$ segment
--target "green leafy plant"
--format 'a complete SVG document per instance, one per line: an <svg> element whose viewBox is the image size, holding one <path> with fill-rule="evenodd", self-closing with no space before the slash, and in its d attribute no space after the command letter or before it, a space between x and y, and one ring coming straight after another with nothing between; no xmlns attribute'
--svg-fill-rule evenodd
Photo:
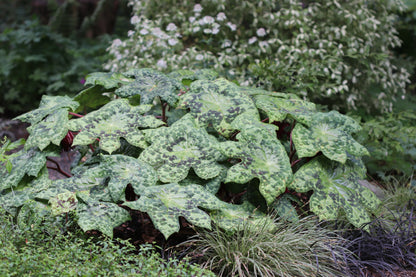
<svg viewBox="0 0 416 277"><path fill-rule="evenodd" d="M56 222L47 225L37 226L21 229L12 222L12 218L6 214L4 210L0 210L0 275L7 276L94 276L215 276L212 272L200 269L197 265L193 265L185 260L179 261L177 259L163 260L152 245L142 245L138 250L127 241L104 239L98 241L93 238L84 236L80 230L74 226L66 226L72 228L64 228ZM65 233L59 228L66 229Z"/></svg>
<svg viewBox="0 0 416 277"><path fill-rule="evenodd" d="M16 115L36 107L44 94L55 95L70 94L82 88L82 82L87 73L101 69L101 57L105 54L105 50L109 37L98 38L94 43L85 39L81 41L67 38L51 30L49 26L42 25L36 20L26 20L21 24L7 28L0 33L0 59L3 61L0 66L0 87L3 92L0 97L0 114Z"/></svg>
<svg viewBox="0 0 416 277"><path fill-rule="evenodd" d="M293 221L298 219L292 201L308 201L308 192L313 191L310 198L310 209L322 219L335 220L342 209L353 226L360 227L371 220L371 214L379 204L377 197L357 181L364 177L365 169L360 158L369 153L350 136L360 128L353 119L334 111L327 113L319 112L312 103L299 99L296 95L271 92L255 88L241 87L208 71L179 71L166 75L151 69L134 69L121 74L95 73L87 77L86 83L91 85L73 98L44 96L39 108L16 118L30 123L28 140L20 154L10 159L12 172L2 172L0 184L1 205L14 216L22 226L41 222L44 215L75 213L77 223L84 231L97 230L111 237L113 228L130 219L129 210L146 212L158 230L167 238L180 230L179 217L183 217L192 225L209 229L213 220L223 229L233 232L244 220L253 223L270 219L265 213L274 209L284 218L288 213ZM78 154L71 173L63 172L68 178L53 181L48 178L45 161L72 146ZM95 110L84 115L78 114L87 108Z"/></svg>

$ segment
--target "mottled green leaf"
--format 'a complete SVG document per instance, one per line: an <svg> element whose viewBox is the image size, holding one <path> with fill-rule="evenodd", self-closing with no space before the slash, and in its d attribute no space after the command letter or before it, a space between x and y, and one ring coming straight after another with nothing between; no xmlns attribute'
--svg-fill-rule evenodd
<svg viewBox="0 0 416 277"><path fill-rule="evenodd" d="M211 218L219 227L223 229L231 232L241 230L245 224L263 225L267 222L269 223L273 223L273 220L265 214L256 210L256 208L251 204L247 202L242 203L244 204L238 205L227 203L223 203L220 208L214 211L210 212ZM273 224L269 225L273 227Z"/></svg>
<svg viewBox="0 0 416 277"><path fill-rule="evenodd" d="M282 196L277 199L275 203L273 203L273 207L277 214L282 218L291 222L297 222L299 221L299 217L295 208L292 204L291 201L293 201L294 196L292 196L289 194L283 194Z"/></svg>
<svg viewBox="0 0 416 277"><path fill-rule="evenodd" d="M174 233L179 231L180 228L178 216L182 216L190 223L200 227L211 229L211 220L208 214L197 207L209 209L217 209L224 204L215 196L207 191L201 186L192 184L187 186L183 186L174 183L164 185L150 187L141 195L139 199L133 202L127 202L123 204L135 210L137 210L148 213L153 223L158 230L162 232L166 239Z"/></svg>
<svg viewBox="0 0 416 277"><path fill-rule="evenodd" d="M200 178L192 171L190 171L187 177L183 180L179 182L179 184L185 186L191 184L197 184L202 186L209 192L214 195L219 191L222 182L225 180L227 172L227 168L223 165L220 171L219 175L211 179L205 180L201 178Z"/></svg>
<svg viewBox="0 0 416 277"><path fill-rule="evenodd" d="M181 84L177 81L169 77L162 73L152 69L133 69L122 74L130 77L134 77L134 81L124 85L115 91L116 94L125 98L137 95L140 95L140 104L151 104L155 97L159 97L173 107L176 103L178 99L178 95Z"/></svg>
<svg viewBox="0 0 416 277"><path fill-rule="evenodd" d="M40 225L45 218L50 216L51 212L49 206L46 205L38 201L32 200L27 200L23 205L19 211L17 218L17 223L20 228L23 229L33 228Z"/></svg>
<svg viewBox="0 0 416 277"><path fill-rule="evenodd" d="M70 97L66 96L53 96L43 95L40 104L39 108L14 118L26 122L30 123L33 125L37 124L50 114L52 114L61 109L66 110L70 110L74 111L78 107L79 103L75 101L73 101Z"/></svg>
<svg viewBox="0 0 416 277"><path fill-rule="evenodd" d="M76 209L78 202L77 198L76 197L76 193L71 192L67 192L61 193L50 199L49 198L49 203L51 207L51 209L52 215L56 216L61 214L70 212L71 211Z"/></svg>
<svg viewBox="0 0 416 277"><path fill-rule="evenodd" d="M148 188L146 187L154 186L158 180L156 171L149 165L134 158L123 155L113 155L109 156L102 156L103 162L102 166L103 166L106 172L106 176L110 178L108 185L109 192L114 202L120 200L128 184L131 184L136 194L140 195Z"/></svg>
<svg viewBox="0 0 416 277"><path fill-rule="evenodd" d="M99 85L107 89L112 89L117 88L122 84L126 84L132 81L132 79L128 78L122 74L118 73L96 72L87 75L86 78L84 85L86 86L89 85Z"/></svg>
<svg viewBox="0 0 416 277"><path fill-rule="evenodd" d="M193 80L191 81L198 80L215 80L218 76L219 74L215 71L208 69L201 69L194 71L180 69L182 70L177 70L172 72L168 74L168 76L177 80L181 82L184 80Z"/></svg>
<svg viewBox="0 0 416 277"><path fill-rule="evenodd" d="M310 122L312 115L316 112L316 108L314 104L310 102L296 98L290 97L291 98L282 97L277 93L274 95L258 95L254 96L254 98L257 108L264 111L269 118L269 122L281 122L289 116L302 123L306 124Z"/></svg>
<svg viewBox="0 0 416 277"><path fill-rule="evenodd" d="M368 211L376 210L381 201L368 189L360 184L359 180L363 178L363 169L348 161L346 164L340 164L336 162L332 162L323 157L319 157L302 166L294 175L294 179L289 187L299 192L307 192L313 190L309 205L311 210L323 220L336 220L340 209L344 210L347 218L355 227L362 227L362 225L371 221Z"/></svg>
<svg viewBox="0 0 416 277"><path fill-rule="evenodd" d="M254 119L259 118L258 111L250 97L241 91L239 86L224 79L219 79L214 81L202 80L196 81L191 84L190 91L183 96L181 100L181 106L190 109L190 113L197 119L198 124L205 127L212 124L216 131L228 138L235 130L231 125L236 118L244 114L247 114Z"/></svg>
<svg viewBox="0 0 416 277"><path fill-rule="evenodd" d="M16 156L11 159L12 167L12 171L4 176L1 176L0 183L0 191L8 188L16 187L25 175L37 177L39 173L46 163L46 156L56 156L58 153L49 151L40 152L34 149L28 150L20 150L21 154Z"/></svg>
<svg viewBox="0 0 416 277"><path fill-rule="evenodd" d="M210 179L219 175L223 168L216 162L224 158L220 152L214 148L217 141L214 137L208 134L205 129L196 127L192 118L188 115L176 122L170 128L161 128L150 131L149 137L153 143L140 154L139 159L155 167L160 180L165 183L172 182L179 182L187 177L189 169L192 168L199 177L205 179Z"/></svg>
<svg viewBox="0 0 416 277"><path fill-rule="evenodd" d="M97 85L83 90L77 94L74 98L74 100L78 102L80 105L78 109L75 111L82 111L86 109L87 108L96 108L105 104L106 104L111 101L111 98L102 94L107 91L101 87Z"/></svg>
<svg viewBox="0 0 416 277"><path fill-rule="evenodd" d="M225 182L233 182L243 184L248 182L254 178L258 178L260 182L259 188L260 192L269 204L273 202L278 195L284 192L286 187L292 181L292 172L288 156L282 144L267 130L256 128L249 128L237 135L237 142L229 141L220 144L220 149L225 156L241 159L241 162L231 167L228 171Z"/></svg>
<svg viewBox="0 0 416 277"><path fill-rule="evenodd" d="M33 180L26 182L22 181L17 187L12 187L9 189L2 190L0 193L0 206L9 213L16 217L18 207L19 209L27 200L31 200L35 199L38 193L45 190L50 186L51 182L48 172L47 168L43 167L42 171L39 173L39 177Z"/></svg>
<svg viewBox="0 0 416 277"><path fill-rule="evenodd" d="M327 113L315 113L312 118L312 119L307 128L301 124L296 124L292 134L293 141L296 148L297 154L300 158L305 157L313 157L320 151L327 157L332 160L337 161L341 163L345 163L347 159L347 155L357 156L359 157L369 154L365 147L356 142L350 134L360 130L359 124L349 117L334 111Z"/></svg>
<svg viewBox="0 0 416 277"><path fill-rule="evenodd" d="M25 145L25 149L29 149L34 147L38 147L41 150L45 149L51 142L54 144L59 146L61 141L66 135L68 131L67 125L68 119L68 113L66 109L61 109L49 115L43 120L38 123L27 128L27 129L30 134Z"/></svg>
<svg viewBox="0 0 416 277"><path fill-rule="evenodd" d="M77 206L78 224L84 232L91 230L97 230L108 236L112 238L113 236L113 229L123 223L131 219L128 211L120 207L116 204L112 203L98 202L91 202L87 203L79 202Z"/></svg>
<svg viewBox="0 0 416 277"><path fill-rule="evenodd" d="M131 144L138 147L146 147L144 136L139 128L149 127L153 128L165 124L152 116L143 116L151 107L150 105L131 106L126 99L118 99L107 104L98 110L90 113L81 118L69 121L68 124L69 129L75 131L81 131L76 136L72 145L87 145L93 143L97 138L101 138L99 144L102 149L110 153L116 150L121 146L119 138L123 137Z"/></svg>

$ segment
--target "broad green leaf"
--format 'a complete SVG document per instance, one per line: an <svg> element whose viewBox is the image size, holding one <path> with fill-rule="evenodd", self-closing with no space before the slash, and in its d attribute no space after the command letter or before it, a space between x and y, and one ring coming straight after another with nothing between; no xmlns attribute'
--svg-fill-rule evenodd
<svg viewBox="0 0 416 277"><path fill-rule="evenodd" d="M106 104L111 101L111 98L102 94L107 91L101 87L97 85L83 90L77 94L74 98L74 100L78 102L80 105L78 109L75 111L82 111L87 108L96 108L105 104Z"/></svg>
<svg viewBox="0 0 416 277"><path fill-rule="evenodd" d="M68 128L73 131L81 131L76 136L72 145L87 145L93 143L97 138L101 138L99 144L102 149L110 153L116 150L121 146L119 138L123 137L131 144L138 147L146 147L144 136L139 128L149 127L154 128L164 124L165 123L151 116L144 116L143 114L150 110L151 106L149 105L131 106L126 99L121 99L110 102L96 111L92 112L81 118L68 121Z"/></svg>
<svg viewBox="0 0 416 277"><path fill-rule="evenodd" d="M97 230L108 236L112 238L113 236L113 229L123 223L131 219L128 211L120 207L116 204L112 203L98 202L89 202L87 203L79 202L77 206L78 224L84 232L91 230Z"/></svg>
<svg viewBox="0 0 416 277"><path fill-rule="evenodd" d="M89 85L98 85L103 87L106 89L112 89L117 88L122 84L126 84L132 81L132 79L126 77L122 74L118 73L96 72L87 75L86 78L84 85L86 86Z"/></svg>
<svg viewBox="0 0 416 277"><path fill-rule="evenodd" d="M197 184L202 186L209 192L214 195L219 191L221 184L225 179L226 178L227 168L223 165L222 168L218 176L217 176L212 179L205 180L200 178L192 171L190 171L187 177L183 180L179 182L179 184L184 186L192 184Z"/></svg>
<svg viewBox="0 0 416 277"><path fill-rule="evenodd" d="M18 208L22 206L27 200L31 200L35 199L37 194L42 191L46 190L51 184L51 180L49 180L48 168L44 167L39 174L39 177L30 181L26 182L23 180L18 186L3 190L0 193L0 206L9 213L16 217Z"/></svg>
<svg viewBox="0 0 416 277"><path fill-rule="evenodd" d="M68 121L68 111L64 109L61 109L49 115L43 120L38 123L27 128L27 129L30 134L25 145L25 149L29 149L34 147L38 147L41 150L45 149L51 142L59 147L61 141L66 135L68 131L67 125Z"/></svg>
<svg viewBox="0 0 416 277"><path fill-rule="evenodd" d="M30 134L24 149L28 149L32 147L38 147L41 151L48 146L51 142L54 144L59 146L61 141L66 135L68 130L66 126L68 119L68 109L73 111L79 106L78 102L74 101L70 98L66 96L53 96L43 95L39 108L30 112L24 114L15 118L22 121L31 123L32 126L27 129Z"/></svg>
<svg viewBox="0 0 416 277"><path fill-rule="evenodd" d="M310 209L323 220L333 220L337 219L338 213L341 209L345 212L347 218L355 227L362 227L362 225L371 221L368 211L376 210L381 201L368 189L360 184L359 180L363 178L363 169L352 163L340 164L336 162L331 162L321 156L304 165L295 173L293 182L288 186L298 192L303 192L314 191L310 199Z"/></svg>
<svg viewBox="0 0 416 277"><path fill-rule="evenodd" d="M181 84L177 81L169 77L162 73L152 69L134 69L123 73L124 75L134 77L134 81L124 85L114 92L119 96L125 98L137 95L140 95L140 104L151 104L155 97L159 97L168 103L171 107L175 106L178 99L178 95Z"/></svg>
<svg viewBox="0 0 416 277"><path fill-rule="evenodd" d="M264 224L271 223L270 226L274 227L272 219L265 214L256 210L254 206L248 202L244 202L243 204L239 205L232 204L228 203L224 203L220 208L214 211L210 212L211 217L214 222L221 228L228 231L238 231L244 228L244 224L251 224L263 226Z"/></svg>
<svg viewBox="0 0 416 277"><path fill-rule="evenodd" d="M241 115L246 114L255 119L259 119L258 111L250 97L241 91L240 87L235 84L224 79L217 79L219 80L212 81L204 80L196 81L191 84L190 91L182 97L180 106L185 107L190 109L190 113L197 119L198 124L205 127L212 124L216 131L228 138L235 130L231 125L236 118Z"/></svg>
<svg viewBox="0 0 416 277"><path fill-rule="evenodd" d="M220 144L220 149L223 154L229 157L241 159L241 162L233 166L228 170L225 182L233 182L243 184L247 183L254 178L258 178L260 182L259 189L268 204L272 203L276 197L285 191L286 187L292 180L292 172L288 156L283 146L277 138L270 134L268 130L257 128L249 128L237 135L237 142L229 141Z"/></svg>
<svg viewBox="0 0 416 277"><path fill-rule="evenodd" d="M65 192L57 195L49 200L49 205L50 203L52 215L56 216L61 214L70 212L71 211L76 209L78 202L77 198L76 197L76 193L70 192Z"/></svg>
<svg viewBox="0 0 416 277"><path fill-rule="evenodd" d="M360 157L369 154L366 148L354 140L351 134L360 130L360 126L351 118L334 111L327 113L315 113L308 127L306 127L301 124L296 124L292 134L293 141L299 158L308 157L313 157L320 151L327 157L332 160L337 161L341 163L345 163L348 155Z"/></svg>
<svg viewBox="0 0 416 277"><path fill-rule="evenodd" d="M172 72L168 74L168 76L177 80L181 82L184 80L192 80L190 81L199 80L215 80L218 76L219 74L215 71L208 69L200 69L195 71L180 69L182 70L177 70Z"/></svg>
<svg viewBox="0 0 416 277"><path fill-rule="evenodd" d="M4 176L1 176L0 183L0 191L5 189L9 189L13 187L16 187L25 175L33 176L38 177L39 173L46 164L46 156L55 156L58 154L56 152L48 151L47 150L40 152L34 149L28 150L20 150L21 154L16 156L11 159L12 167L12 171Z"/></svg>
<svg viewBox="0 0 416 277"><path fill-rule="evenodd" d="M139 157L139 159L151 165L156 168L160 180L165 183L174 182L179 182L187 177L189 169L192 168L199 177L203 179L210 179L219 175L223 167L216 162L224 158L220 152L213 147L218 143L215 138L207 133L205 129L196 127L193 120L190 116L186 116L176 122L169 128L161 128L153 130L146 134L151 140L152 144L143 151Z"/></svg>
<svg viewBox="0 0 416 277"><path fill-rule="evenodd" d="M131 157L123 155L113 155L109 156L102 156L103 162L102 166L106 172L106 176L110 178L108 185L109 192L114 202L116 202L120 200L128 184L131 184L136 194L141 195L148 188L146 187L154 186L158 180L157 173L150 165Z"/></svg>
<svg viewBox="0 0 416 277"><path fill-rule="evenodd" d="M67 111L70 110L74 111L78 107L79 103L75 101L73 101L70 97L66 96L53 96L43 95L40 104L39 108L14 118L26 122L30 123L33 125L37 124L50 114L52 114L62 109Z"/></svg>
<svg viewBox="0 0 416 277"><path fill-rule="evenodd" d="M214 195L205 190L202 186L192 184L186 186L182 186L178 184L172 183L164 185L150 187L141 195L139 199L133 202L125 202L123 205L130 207L132 209L148 213L153 223L158 230L162 232L166 239L174 233L179 231L180 228L178 216L182 216L190 223L203 228L211 229L211 220L209 215L205 212L199 209L198 207L209 209L217 209L224 204Z"/></svg>
<svg viewBox="0 0 416 277"><path fill-rule="evenodd" d="M38 201L32 200L27 200L23 205L19 211L17 218L17 222L18 226L22 229L34 228L35 226L39 226L45 218L49 217L51 213L49 206L46 205Z"/></svg>
<svg viewBox="0 0 416 277"><path fill-rule="evenodd" d="M257 108L264 111L269 118L269 122L280 122L284 120L288 116L292 117L299 122L306 124L310 122L312 116L316 111L316 107L313 103L296 98L284 98L279 96L279 93L274 95L258 95L254 96L254 98Z"/></svg>
<svg viewBox="0 0 416 277"><path fill-rule="evenodd" d="M297 222L299 221L299 217L295 208L292 204L293 203L290 202L294 200L294 196L290 196L292 195L286 193L277 199L275 203L273 203L273 207L277 214L282 218L291 222Z"/></svg>

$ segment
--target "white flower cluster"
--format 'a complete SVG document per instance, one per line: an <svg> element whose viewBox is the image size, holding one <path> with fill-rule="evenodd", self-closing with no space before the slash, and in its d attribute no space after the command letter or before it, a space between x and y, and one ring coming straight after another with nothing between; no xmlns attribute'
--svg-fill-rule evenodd
<svg viewBox="0 0 416 277"><path fill-rule="evenodd" d="M277 11L274 0L242 0L238 7L232 6L232 0L219 0L196 3L192 0L185 0L174 6L163 5L163 1L129 0L136 14L130 19L136 30L128 31L128 37L125 41L115 40L108 50L113 58L105 67L114 71L129 69L134 66L143 67L155 67L161 70L171 71L176 69L202 67L214 68L228 77L236 78L240 83L253 85L255 74L268 89L280 90L284 89L311 98L340 97L351 108L365 103L366 91L377 83L380 88L379 97L374 97L372 105L380 109L388 109L394 96L401 97L409 77L409 73L405 69L394 67L388 50L400 44L393 25L392 9L397 8L397 4L384 5L385 0L374 0L374 5L382 8L373 11L364 1L342 2L335 0L309 2L308 6L301 6L297 0L282 0ZM241 21L246 18L250 18L250 22Z"/></svg>

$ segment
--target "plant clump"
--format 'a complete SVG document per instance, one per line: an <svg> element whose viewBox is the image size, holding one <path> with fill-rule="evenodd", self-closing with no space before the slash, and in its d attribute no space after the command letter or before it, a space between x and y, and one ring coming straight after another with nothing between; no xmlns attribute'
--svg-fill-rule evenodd
<svg viewBox="0 0 416 277"><path fill-rule="evenodd" d="M210 229L213 222L226 231L235 231L241 223L247 221L253 224L269 220L267 213L274 210L281 216L295 221L299 220L294 202L310 201L310 210L323 220L336 220L340 212L344 213L350 223L359 228L371 221L371 214L381 202L372 192L360 184L359 180L364 178L365 168L360 158L368 153L365 148L354 140L352 134L360 129L358 124L351 118L334 111L328 112L318 111L313 103L301 99L294 94L270 92L262 89L238 86L209 70L171 72L167 75L152 69L133 69L124 73L91 73L86 80L88 87L73 98L61 96L44 96L39 108L16 118L30 123L28 139L23 149L7 159L8 169L0 167L0 203L5 210L14 216L21 227L40 224L45 216L74 214L78 225L85 231L97 230L112 238L114 228L131 219L130 211L146 212L157 229L167 238L181 229L179 219L183 218L193 226ZM67 177L56 181L49 178L46 161L70 146L77 154L70 173L55 168Z"/></svg>

